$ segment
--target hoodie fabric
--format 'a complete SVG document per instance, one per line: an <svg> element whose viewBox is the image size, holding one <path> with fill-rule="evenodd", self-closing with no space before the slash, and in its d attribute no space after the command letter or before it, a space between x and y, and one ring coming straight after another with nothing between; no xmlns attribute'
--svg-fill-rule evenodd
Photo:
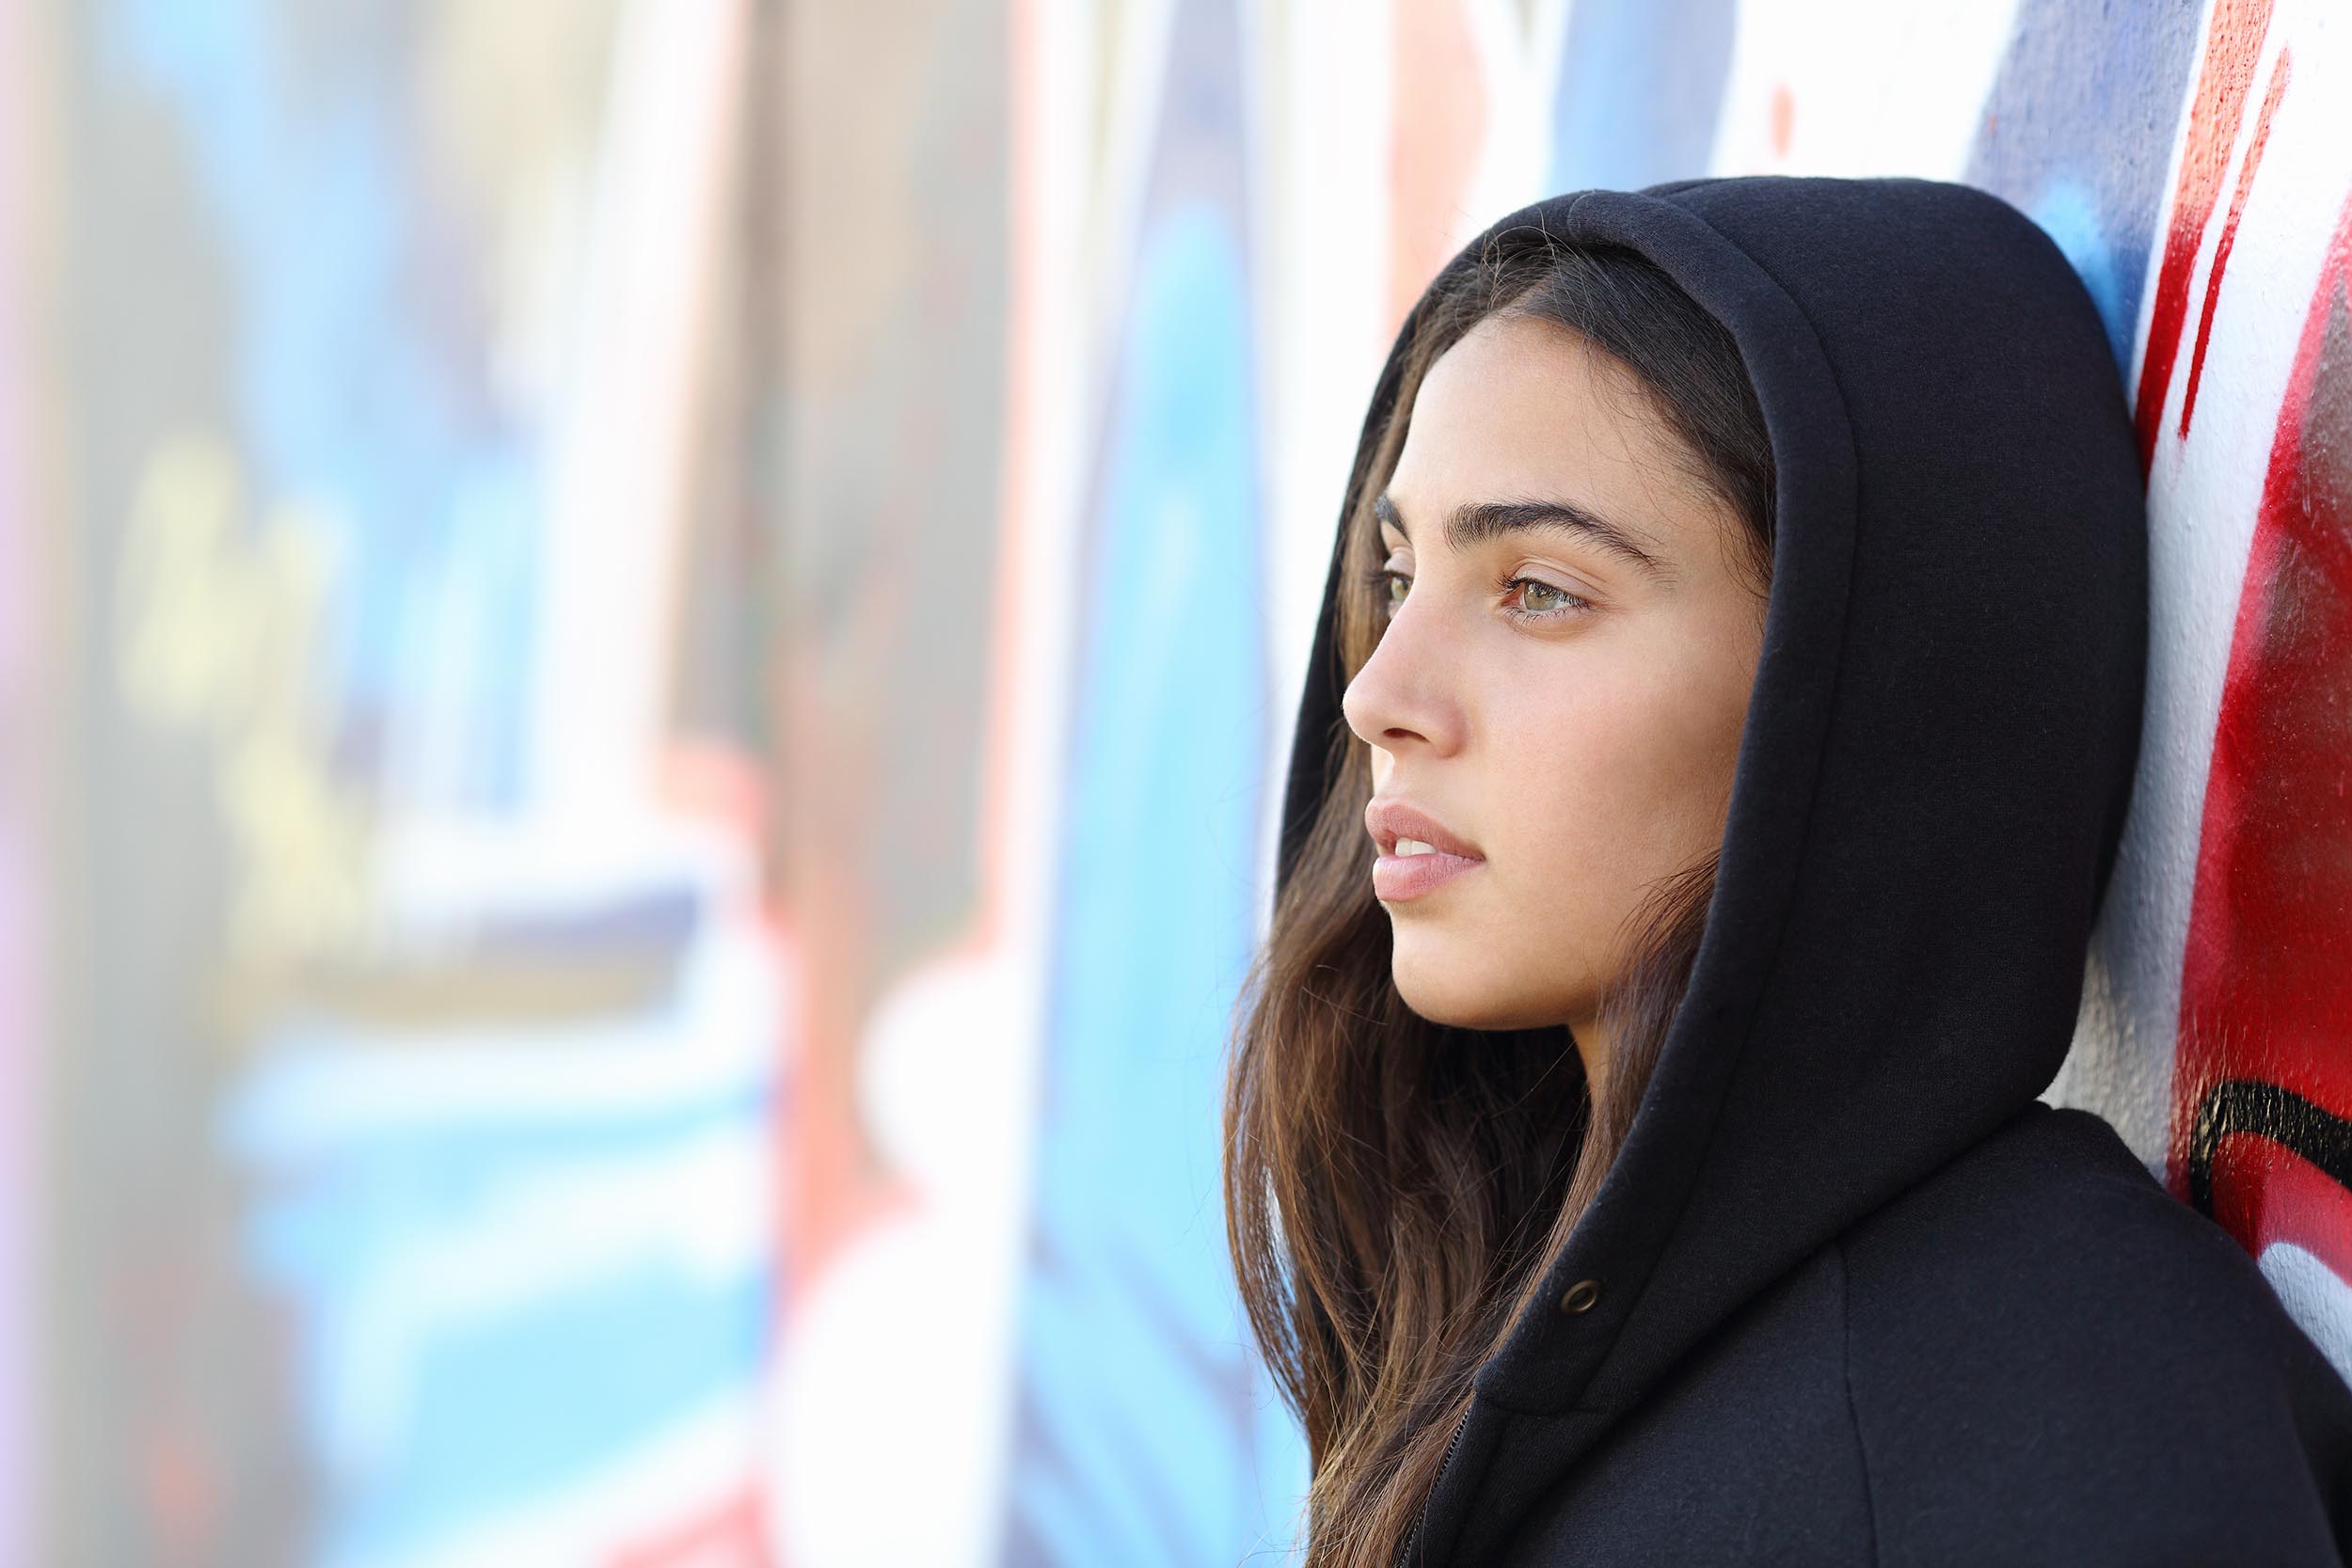
<svg viewBox="0 0 2352 1568"><path fill-rule="evenodd" d="M1567 240L1624 244L1657 262L1735 335L1761 404L1777 465L1775 574L1707 927L1686 995L1620 1155L1529 1312L1483 1368L1410 1558L1446 1564L2338 1564L2352 1548L2352 1395L2227 1232L2169 1195L2099 1117L2039 1101L2070 1047L2092 923L2116 857L2138 749L2147 631L2146 519L2133 429L2102 321L2068 261L2038 227L1994 196L1941 182L1755 177L1569 193L1509 214L1448 263L1458 270L1500 230L1536 223ZM1343 562L1336 546L1294 742L1277 876L1287 879L1319 796L1343 688L1331 625ZM1375 388L1341 518L1366 482L1375 432L1394 401L1415 307Z"/></svg>

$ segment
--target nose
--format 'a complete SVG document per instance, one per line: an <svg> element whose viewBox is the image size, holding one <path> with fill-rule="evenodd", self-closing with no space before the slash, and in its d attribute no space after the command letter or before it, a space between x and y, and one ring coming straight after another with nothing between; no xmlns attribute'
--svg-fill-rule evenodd
<svg viewBox="0 0 2352 1568"><path fill-rule="evenodd" d="M1449 689L1450 662L1436 620L1418 613L1415 596L1407 595L1343 695L1343 713L1351 730L1368 744L1393 752L1419 743L1442 755L1460 746L1464 728L1461 704Z"/></svg>

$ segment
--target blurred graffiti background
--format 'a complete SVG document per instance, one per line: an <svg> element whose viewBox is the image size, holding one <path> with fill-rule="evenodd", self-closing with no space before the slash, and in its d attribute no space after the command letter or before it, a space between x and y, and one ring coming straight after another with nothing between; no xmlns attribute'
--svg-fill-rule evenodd
<svg viewBox="0 0 2352 1568"><path fill-rule="evenodd" d="M1303 1445L1249 1350L1226 1275L1216 1132L1224 1024L1263 904L1287 722L1363 401L1404 308L1463 238L1535 195L1711 172L1913 173L1983 183L2034 214L2090 285L2138 407L2155 529L2150 740L2072 1061L2051 1096L2108 1114L2153 1170L2232 1228L2342 1368L2352 1360L2352 17L2319 0L0 0L0 1565L1225 1566L1284 1559L1305 1480Z"/></svg>

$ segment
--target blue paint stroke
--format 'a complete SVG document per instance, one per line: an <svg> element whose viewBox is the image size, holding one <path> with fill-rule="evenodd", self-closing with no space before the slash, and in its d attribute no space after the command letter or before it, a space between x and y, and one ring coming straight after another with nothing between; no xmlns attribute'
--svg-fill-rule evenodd
<svg viewBox="0 0 2352 1568"><path fill-rule="evenodd" d="M774 1265L764 1257L715 1275L682 1268L675 1251L625 1242L585 1269L575 1260L549 1277L492 1291L490 1303L404 1302L449 1254L503 1235L527 1277L532 1249L566 1244L537 1230L551 1197L593 1209L600 1194L713 1138L763 1139L772 1113L768 1096L745 1085L650 1115L618 1114L531 1131L457 1121L445 1128L405 1126L302 1155L268 1124L300 1113L262 1072L252 1094L231 1104L221 1129L251 1162L261 1190L246 1223L248 1267L301 1307L298 1341L305 1429L327 1486L316 1561L367 1564L448 1541L520 1505L558 1497L600 1464L623 1458L663 1424L755 1385L766 1359Z"/></svg>
<svg viewBox="0 0 2352 1568"><path fill-rule="evenodd" d="M236 291L231 399L258 506L296 499L319 507L343 566L321 672L343 731L336 755L348 775L366 777L379 761L386 733L439 729L493 742L426 793L435 804L511 805L536 592L545 480L537 411L502 407L491 391L473 300L445 297L445 280L486 269L421 156L415 110L413 22L386 1L342 9L298 63L287 56L294 27L262 0L111 0L98 19L103 59L119 90L155 96L168 111ZM419 686L453 629L471 657ZM449 605L463 606L475 624L452 628Z"/></svg>
<svg viewBox="0 0 2352 1568"><path fill-rule="evenodd" d="M1627 189L1708 173L1737 25L1737 0L1577 0L1570 12L1552 106L1549 190Z"/></svg>
<svg viewBox="0 0 2352 1568"><path fill-rule="evenodd" d="M2087 7L2067 0L2020 0L2003 60L1986 102L1963 178L1997 194L2035 218L2068 255L2098 305L2120 373L2129 379L2144 277L2166 193L2168 165L2204 8L2200 0L2137 0Z"/></svg>
<svg viewBox="0 0 2352 1568"><path fill-rule="evenodd" d="M1220 1216L1218 1117L1225 1026L1252 938L1258 801L1265 754L1262 582L1247 268L1238 236L1216 202L1183 198L1161 207L1143 232L1082 606L1086 625L1073 733L1032 1249L1020 1325L1022 1402L1006 1563L1227 1566L1265 1546L1265 1532L1283 1524L1297 1466L1285 1432L1267 1449L1254 1409L1266 1396L1239 1322Z"/></svg>

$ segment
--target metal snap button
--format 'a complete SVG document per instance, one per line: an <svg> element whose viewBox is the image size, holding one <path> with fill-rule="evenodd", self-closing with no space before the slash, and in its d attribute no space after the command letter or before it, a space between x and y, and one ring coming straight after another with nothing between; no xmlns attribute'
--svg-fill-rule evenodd
<svg viewBox="0 0 2352 1568"><path fill-rule="evenodd" d="M1558 1304L1564 1313L1580 1314L1589 1309L1597 1301L1600 1286L1598 1280L1587 1278L1577 1282L1568 1289Z"/></svg>

